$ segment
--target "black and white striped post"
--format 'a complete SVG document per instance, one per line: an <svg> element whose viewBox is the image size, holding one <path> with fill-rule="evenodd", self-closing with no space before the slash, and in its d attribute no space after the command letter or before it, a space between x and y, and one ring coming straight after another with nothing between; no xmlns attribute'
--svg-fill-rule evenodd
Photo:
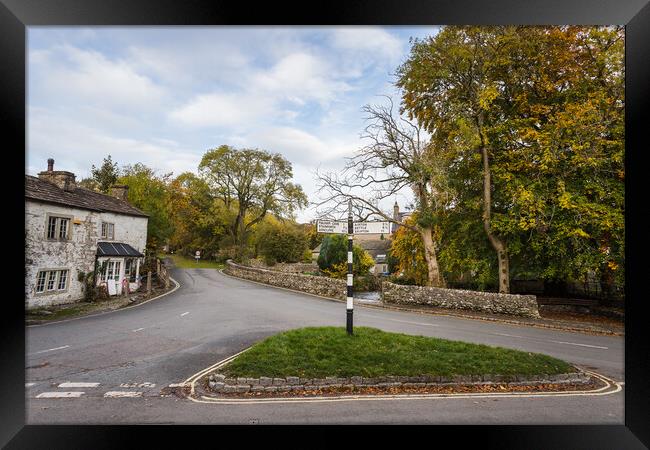
<svg viewBox="0 0 650 450"><path fill-rule="evenodd" d="M347 261L348 265L347 278L347 296L346 319L346 327L348 336L353 334L353 234L354 230L353 226L352 207L352 203L349 199L348 210L348 254Z"/></svg>

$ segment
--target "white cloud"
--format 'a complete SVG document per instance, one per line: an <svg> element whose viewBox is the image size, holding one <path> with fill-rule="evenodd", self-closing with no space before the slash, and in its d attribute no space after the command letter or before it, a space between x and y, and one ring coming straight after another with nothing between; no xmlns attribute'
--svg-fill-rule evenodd
<svg viewBox="0 0 650 450"><path fill-rule="evenodd" d="M30 117L28 123L28 145L30 150L27 156L27 164L30 169L45 170L47 158L53 157L59 170L73 171L79 179L90 175L91 164L100 164L103 158L110 154L113 160L121 164L140 162L162 172L172 172L178 174L184 171L195 171L201 156L189 150L167 143L158 142L154 139L148 140L117 136L107 132L64 117L59 117L43 110L30 110Z"/></svg>
<svg viewBox="0 0 650 450"><path fill-rule="evenodd" d="M314 167L319 163L326 164L333 160L342 160L345 156L349 156L356 150L357 140L346 136L331 136L327 140L300 129L291 127L267 127L246 136L245 141L250 145L274 152L281 153L291 162Z"/></svg>
<svg viewBox="0 0 650 450"><path fill-rule="evenodd" d="M309 100L316 100L326 105L334 99L350 89L349 85L333 76L334 72L328 63L315 55L304 53L294 53L284 57L268 71L260 73L252 78L253 88L265 92L269 95L278 96L303 106Z"/></svg>
<svg viewBox="0 0 650 450"><path fill-rule="evenodd" d="M331 40L333 45L340 49L368 55L377 59L385 59L393 63L397 61L402 55L404 50L404 42L383 29L375 27L343 27L335 29L332 33Z"/></svg>
<svg viewBox="0 0 650 450"><path fill-rule="evenodd" d="M110 60L101 53L93 50L84 50L68 45L54 47L48 51L42 50L30 55L29 88L40 92L39 98L51 101L55 100L61 104L91 104L97 107L147 109L159 105L165 95L164 89L152 82L149 78L138 73L124 60Z"/></svg>
<svg viewBox="0 0 650 450"><path fill-rule="evenodd" d="M70 29L62 28L29 30L28 165L30 174L45 169L47 157L54 157L58 168L75 172L78 178L89 175L91 164L99 164L108 153L121 164L140 162L164 172L195 171L204 150L228 143L239 148L259 148L283 154L294 166L294 179L303 186L310 199L318 195L312 172L319 166L324 170L337 170L362 144L358 137L364 125L360 108L377 94L388 93L389 76L409 48L403 32L375 27L223 27L157 28Z"/></svg>
<svg viewBox="0 0 650 450"><path fill-rule="evenodd" d="M172 111L169 116L172 121L176 121L186 125L201 127L243 127L252 126L252 122L266 117L270 117L273 113L273 105L271 99L244 93L211 93L196 96L183 106Z"/></svg>
<svg viewBox="0 0 650 450"><path fill-rule="evenodd" d="M181 86L185 89L195 89L197 85L201 85L213 83L232 83L239 84L245 81L246 77L241 75L248 72L251 61L237 46L231 45L224 41L205 40L192 43L192 51L187 52L187 46L185 42L166 43L158 46L146 45L131 45L126 52L129 62L142 73L148 74L155 79L163 81L167 84L177 87Z"/></svg>

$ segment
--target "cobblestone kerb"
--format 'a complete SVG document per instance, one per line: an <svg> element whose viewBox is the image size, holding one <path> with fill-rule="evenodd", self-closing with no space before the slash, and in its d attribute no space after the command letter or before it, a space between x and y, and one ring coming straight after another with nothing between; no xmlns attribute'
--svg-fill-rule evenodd
<svg viewBox="0 0 650 450"><path fill-rule="evenodd" d="M382 285L382 299L385 304L415 304L428 305L452 309L468 310L533 318L540 318L536 296L532 295L505 294L475 291L404 285L400 285L384 281Z"/></svg>
<svg viewBox="0 0 650 450"><path fill-rule="evenodd" d="M362 388L429 387L463 385L500 385L515 386L545 384L576 385L583 385L591 382L591 376L581 371L571 373L551 375L531 376L516 375L512 376L494 375L473 375L446 377L442 376L389 376L372 378L357 376L349 377L303 378L297 377L275 378L268 377L252 378L230 378L218 373L209 374L208 381L209 389L213 392L223 394L230 394L254 392L280 392L318 390L340 388Z"/></svg>
<svg viewBox="0 0 650 450"><path fill-rule="evenodd" d="M305 292L317 295L344 300L346 299L346 281L332 278L272 270L256 267L252 267L240 265L228 259L224 271L226 274L271 285Z"/></svg>

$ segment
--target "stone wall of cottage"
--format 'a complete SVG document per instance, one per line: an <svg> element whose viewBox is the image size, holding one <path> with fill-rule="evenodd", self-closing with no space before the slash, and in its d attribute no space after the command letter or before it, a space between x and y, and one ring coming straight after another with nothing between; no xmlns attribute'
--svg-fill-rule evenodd
<svg viewBox="0 0 650 450"><path fill-rule="evenodd" d="M93 271L97 244L100 239L102 221L115 223L114 242L124 242L142 252L146 246L147 218L110 213L104 213L28 200L25 204L25 277L25 300L27 308L77 302L83 299L82 283L78 279L79 273ZM47 270L69 269L68 288L64 291L36 293L36 283L38 271ZM47 214L71 218L70 241L51 241L46 238ZM81 223L74 224L75 220Z"/></svg>
<svg viewBox="0 0 650 450"><path fill-rule="evenodd" d="M536 296L532 295L520 295L440 288L404 285L400 285L383 281L382 286L382 301L387 304L412 304L429 305L444 308L470 310L491 313L513 315L534 318L540 318Z"/></svg>
<svg viewBox="0 0 650 450"><path fill-rule="evenodd" d="M230 275L275 286L282 287L328 297L344 300L346 297L346 281L322 276L307 275L298 273L286 272L240 265L229 260L226 264L225 273Z"/></svg>

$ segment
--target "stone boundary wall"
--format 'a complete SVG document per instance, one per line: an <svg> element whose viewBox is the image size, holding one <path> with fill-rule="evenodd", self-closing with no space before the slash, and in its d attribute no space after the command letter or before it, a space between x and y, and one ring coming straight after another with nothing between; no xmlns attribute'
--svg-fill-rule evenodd
<svg viewBox="0 0 650 450"><path fill-rule="evenodd" d="M532 376L513 375L509 376L497 375L472 375L447 377L443 376L390 376L371 378L357 376L341 378L335 377L327 377L323 379L294 377L278 378L263 377L257 378L229 378L222 374L212 373L208 379L208 384L211 391L221 393L276 392L281 392L358 387L371 388L410 387L428 387L450 385L483 385L506 384L510 386L538 384L588 384L592 378L584 372L575 372L563 374Z"/></svg>
<svg viewBox="0 0 650 450"><path fill-rule="evenodd" d="M317 295L345 300L346 298L346 281L322 276L317 276L271 270L240 265L228 259L224 272L226 274L271 285L305 292Z"/></svg>
<svg viewBox="0 0 650 450"><path fill-rule="evenodd" d="M267 266L264 262L257 259L251 259L248 264L250 267L282 272L292 273L311 272L318 271L318 265L314 263L278 263L272 266Z"/></svg>
<svg viewBox="0 0 650 450"><path fill-rule="evenodd" d="M382 301L387 304L419 304L454 309L470 310L491 313L512 315L533 318L540 318L536 296L532 295L505 294L475 291L404 285L400 285L384 281L382 285Z"/></svg>

